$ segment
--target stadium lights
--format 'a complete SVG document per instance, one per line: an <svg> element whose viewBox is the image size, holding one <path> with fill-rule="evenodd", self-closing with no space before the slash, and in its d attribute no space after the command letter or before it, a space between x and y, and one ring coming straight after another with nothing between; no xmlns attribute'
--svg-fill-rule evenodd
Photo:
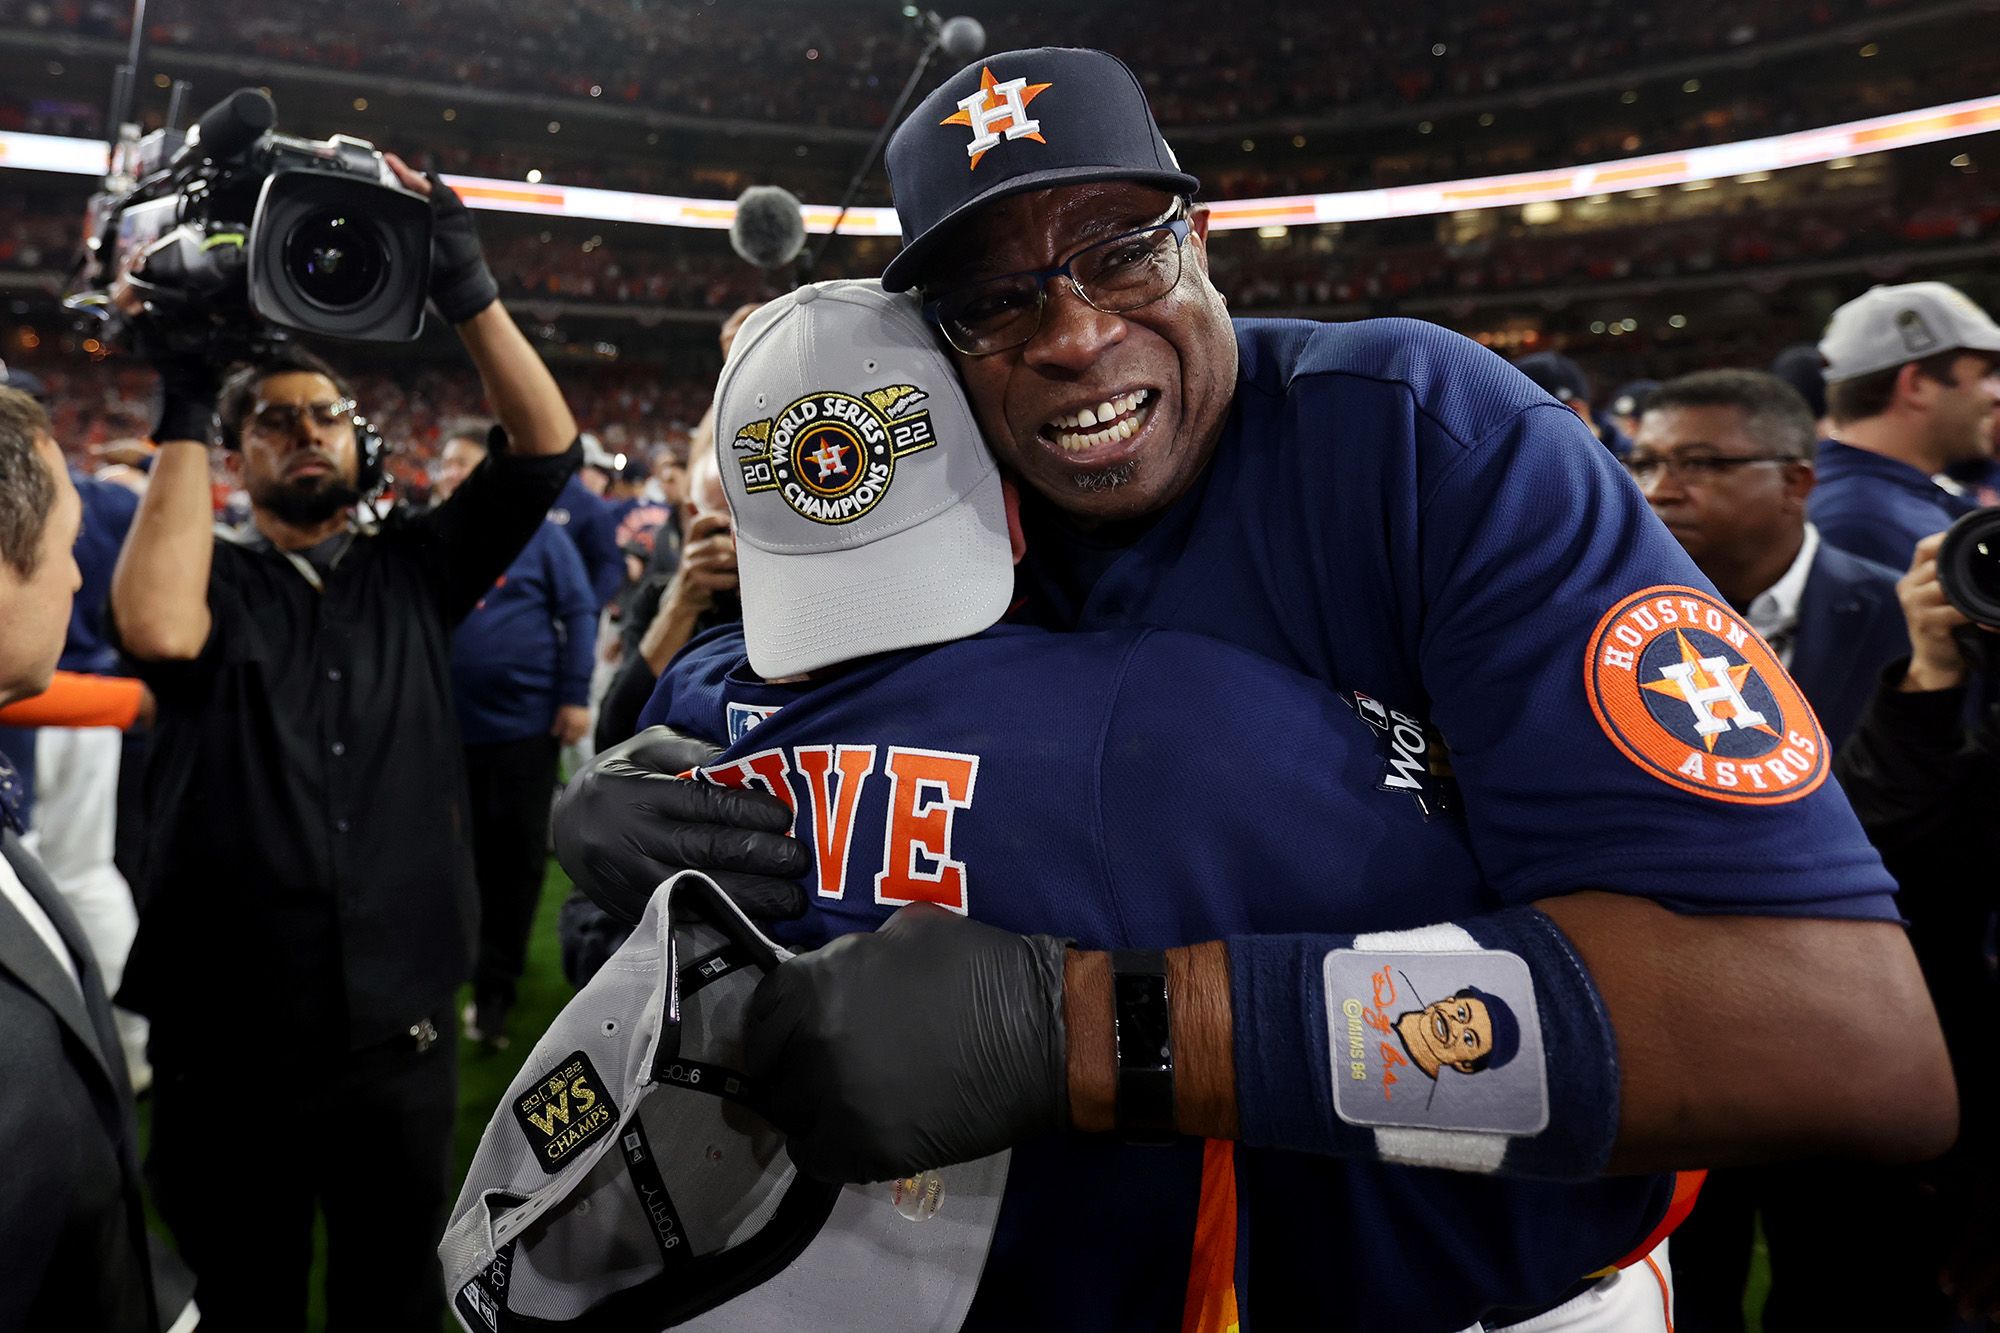
<svg viewBox="0 0 2000 1333"><path fill-rule="evenodd" d="M1840 170L1862 156L2000 130L2000 94L1779 136L1548 170L1373 190L1210 202L1212 231L1282 226L1299 227L1471 211L1618 194L1649 198L1664 187L1743 176L1818 163ZM735 201L670 196L450 175L445 177L471 207L528 214L726 231L735 215ZM92 176L104 174L108 154L104 141L0 131L0 168ZM842 234L893 237L901 232L892 208L853 208L841 224ZM838 212L833 206L808 204L803 209L807 231L825 235Z"/></svg>

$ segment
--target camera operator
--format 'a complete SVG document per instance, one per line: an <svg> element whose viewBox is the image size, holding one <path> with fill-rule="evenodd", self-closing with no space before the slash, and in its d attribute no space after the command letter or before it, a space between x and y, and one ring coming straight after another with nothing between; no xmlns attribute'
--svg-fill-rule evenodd
<svg viewBox="0 0 2000 1333"><path fill-rule="evenodd" d="M467 832L467 785L451 692L451 632L533 535L578 460L576 424L551 375L501 304L466 207L434 174L427 180L388 157L402 186L429 197L435 222L429 299L464 342L499 422L490 457L436 510L361 523L354 509L376 467L350 393L330 367L294 349L267 356L219 382L217 366L155 351L164 389L157 462L112 583L115 632L159 697L158 731L148 778L149 889L123 995L152 1021L156 1077L151 1166L163 1213L198 1272L205 1330L301 1328L316 1205L326 1216L330 1321L399 1330L437 1327L440 1286L434 1250L449 1196L456 1087L454 991L469 975L476 901ZM212 532L208 456L218 418L229 467L249 492L253 524L240 538Z"/></svg>
<svg viewBox="0 0 2000 1333"><path fill-rule="evenodd" d="M1944 1264L1943 1284L1966 1318L2000 1319L2000 1168L1992 1161L2000 1090L1989 1048L1991 1016L2000 1010L2000 985L1987 951L2000 898L1992 868L2000 858L2000 706L1991 687L1994 642L1949 601L1939 573L1940 532L1919 540L1910 568L1896 586L1912 644L1909 659L1891 664L1851 738L1837 756L1834 772L1900 888L1899 902L1938 1011L1961 1091L1963 1139L1935 1173L1936 1195L1911 1182L1907 1191L1926 1255ZM1871 1235L1902 1220L1877 1215L1864 1230Z"/></svg>

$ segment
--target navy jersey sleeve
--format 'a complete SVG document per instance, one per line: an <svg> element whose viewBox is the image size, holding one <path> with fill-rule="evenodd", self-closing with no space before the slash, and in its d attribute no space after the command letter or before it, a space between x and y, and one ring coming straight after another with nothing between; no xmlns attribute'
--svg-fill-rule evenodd
<svg viewBox="0 0 2000 1333"><path fill-rule="evenodd" d="M1571 413L1551 403L1519 410L1480 437L1420 436L1419 557L1424 614L1418 641L1421 676L1465 796L1473 840L1492 886L1511 903L1593 887L1643 894L1679 910L1895 918L1890 881L1829 773L1831 754L1808 704L1768 648L1720 598L1649 510L1637 489Z"/></svg>

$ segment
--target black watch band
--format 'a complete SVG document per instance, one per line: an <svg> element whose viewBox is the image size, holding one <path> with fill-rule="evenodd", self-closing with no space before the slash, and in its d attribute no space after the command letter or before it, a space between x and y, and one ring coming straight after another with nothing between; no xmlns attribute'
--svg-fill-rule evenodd
<svg viewBox="0 0 2000 1333"><path fill-rule="evenodd" d="M1174 1071L1170 998L1164 950L1112 950L1111 956L1117 1077L1114 1120L1119 1131L1134 1136L1165 1138L1175 1136Z"/></svg>

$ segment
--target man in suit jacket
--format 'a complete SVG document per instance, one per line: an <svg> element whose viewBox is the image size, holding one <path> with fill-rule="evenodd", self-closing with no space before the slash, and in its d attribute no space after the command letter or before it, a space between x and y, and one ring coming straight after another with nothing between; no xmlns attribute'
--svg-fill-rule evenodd
<svg viewBox="0 0 2000 1333"><path fill-rule="evenodd" d="M1901 573L1825 543L1806 517L1806 503L1814 485L1814 418L1797 391L1769 374L1745 370L1714 370L1670 380L1650 396L1628 464L1654 510L1720 592L1761 633L1804 691L1835 749L1843 741L1872 695L1881 669L1910 648L1894 586Z"/></svg>
<svg viewBox="0 0 2000 1333"><path fill-rule="evenodd" d="M1805 515L1814 483L1814 417L1799 392L1771 375L1741 369L1694 373L1666 383L1649 398L1628 464L1653 508L1727 600L1765 637L1802 688L1836 750L1855 727L1889 663L1908 655L1911 643L1895 588L1900 572L1825 543ZM1754 1217L1761 1212L1773 1270L1772 1313L1797 1304L1798 1288L1821 1281L1814 1268L1830 1237L1857 1231L1882 1242L1883 1261L1871 1273L1871 1286L1907 1292L1907 1276L1928 1271L1929 1260L1870 1219L1871 1212L1893 1216L1906 1200L1905 1177L1844 1167L1835 1173L1810 1164L1711 1172L1692 1216L1674 1236L1677 1327L1685 1333L1740 1333ZM1912 1328L1923 1326L1924 1312L1906 1305Z"/></svg>
<svg viewBox="0 0 2000 1333"><path fill-rule="evenodd" d="M125 1064L102 979L85 936L42 868L18 841L20 781L0 759L0 1162L0 1328L30 1332L78 1329L146 1333L194 1327L187 1274L149 1242L141 1196L136 1124ZM63 647L79 571L73 555L81 508L42 409L27 395L0 387L0 706L44 690Z"/></svg>

